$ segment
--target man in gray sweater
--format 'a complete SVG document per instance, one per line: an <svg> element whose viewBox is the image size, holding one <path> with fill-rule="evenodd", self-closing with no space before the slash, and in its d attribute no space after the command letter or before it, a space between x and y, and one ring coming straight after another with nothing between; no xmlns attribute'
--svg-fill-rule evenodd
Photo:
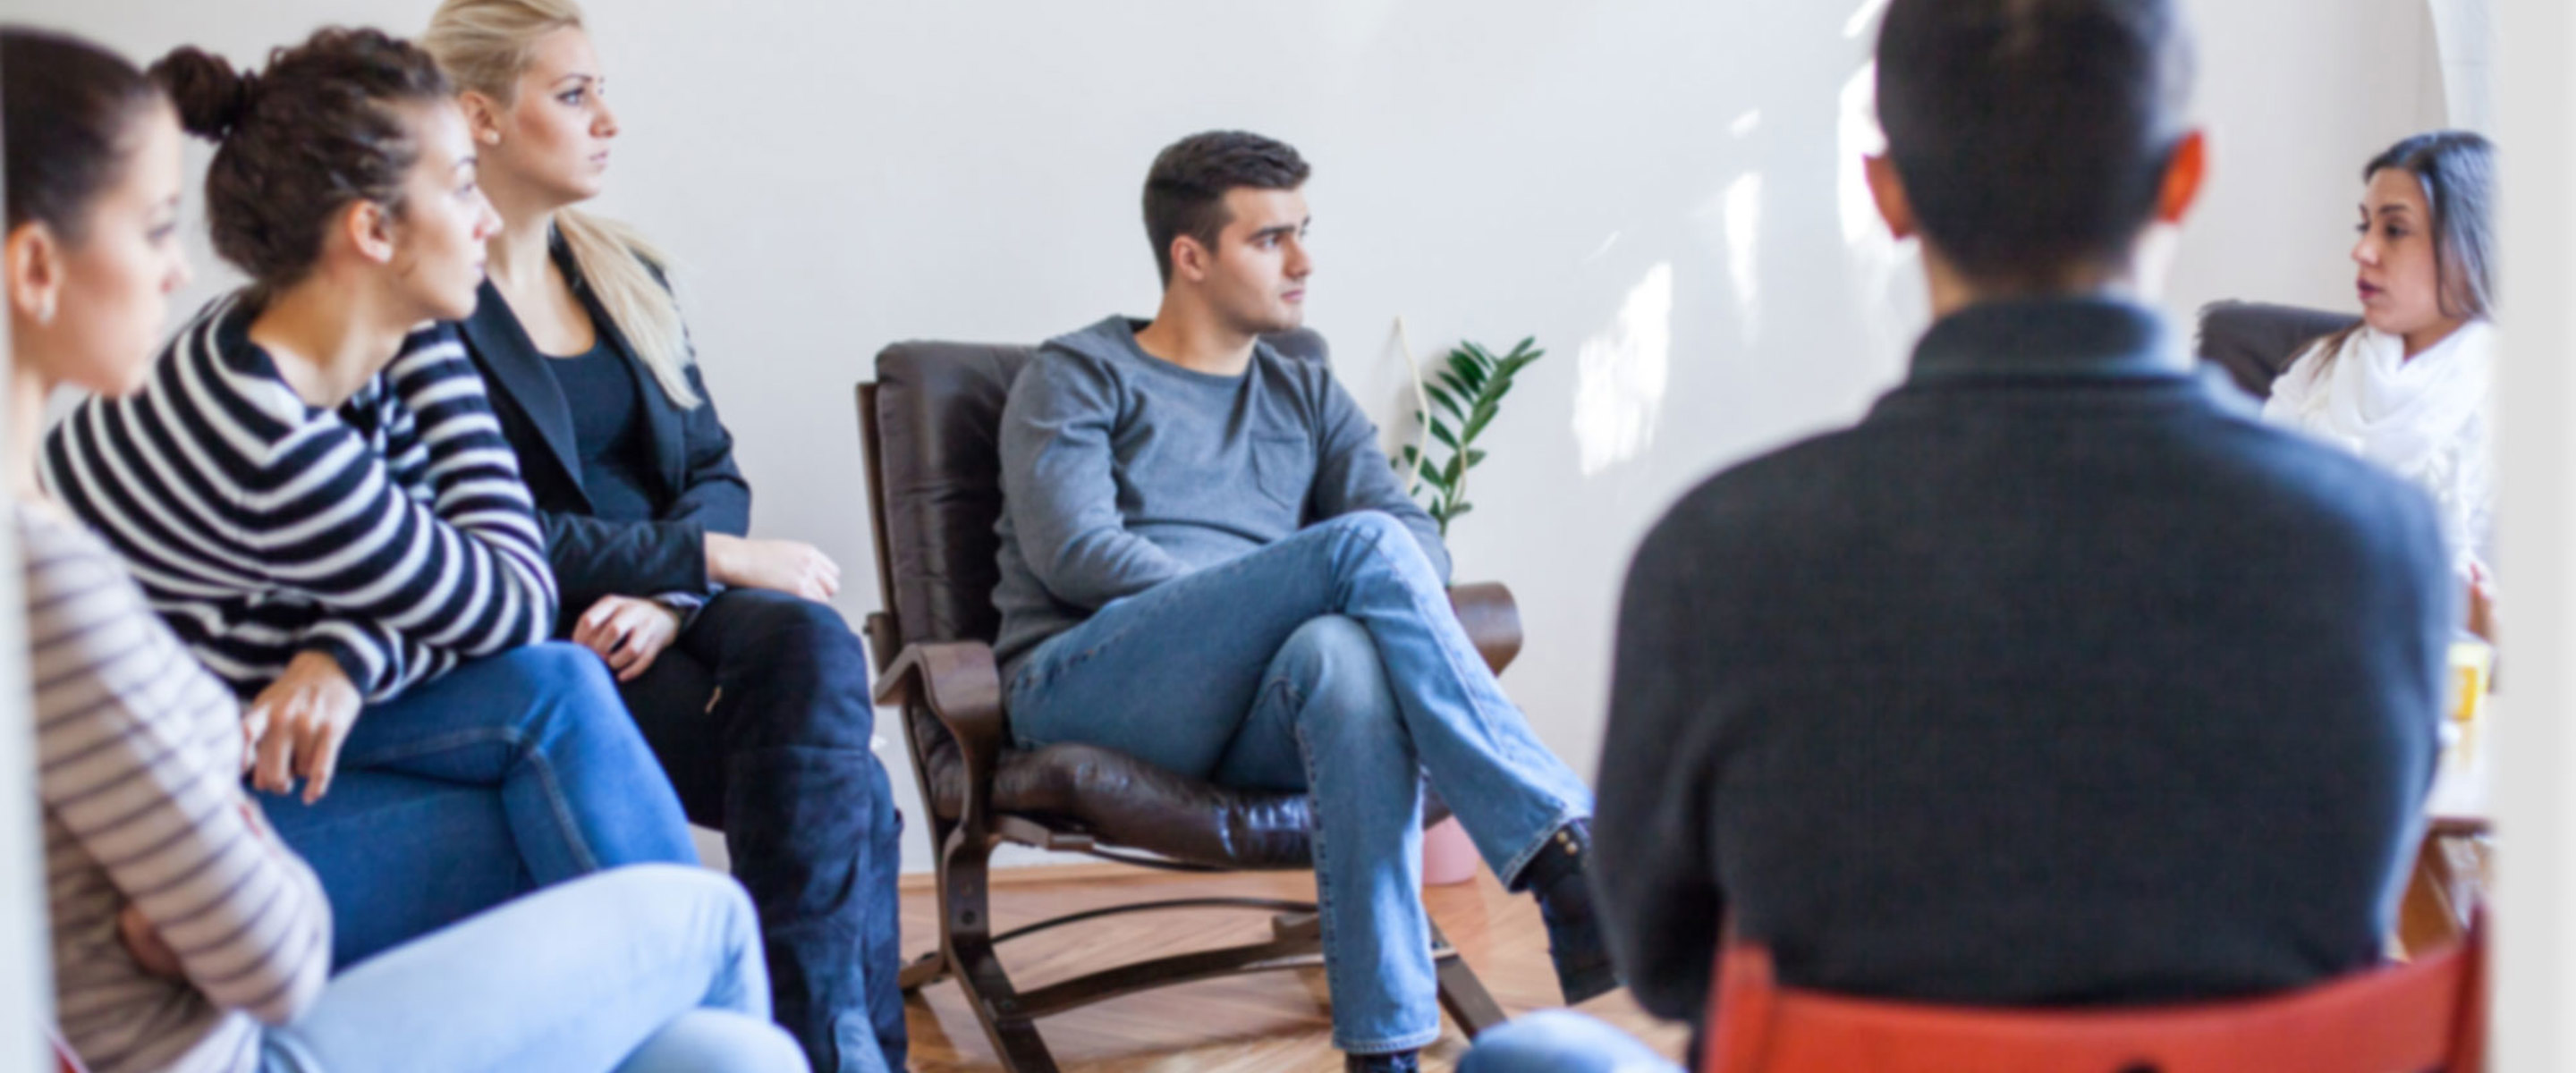
<svg viewBox="0 0 2576 1073"><path fill-rule="evenodd" d="M1001 631L997 644L1015 733L1026 747L1071 740L1110 747L1182 774L1232 786L1311 791L1317 828L1313 842L1336 1039L1353 1069L1406 1070L1440 1031L1428 922L1419 898L1419 825L1424 776L1449 804L1499 878L1538 897L1566 1000L1576 1002L1616 987L1582 880L1592 794L1532 733L1451 615L1444 593L1449 562L1430 517L1407 496L1376 444L1376 430L1320 362L1286 358L1258 338L1299 325L1307 276L1305 163L1291 147L1253 134L1216 131L1187 138L1160 153L1145 184L1145 218L1166 290L1153 322L1114 318L1048 342L1015 382L1002 418Z"/></svg>

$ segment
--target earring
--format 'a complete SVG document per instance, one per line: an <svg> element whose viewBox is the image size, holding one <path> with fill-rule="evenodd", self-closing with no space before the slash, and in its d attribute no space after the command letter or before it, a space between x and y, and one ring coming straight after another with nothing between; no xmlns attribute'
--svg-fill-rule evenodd
<svg viewBox="0 0 2576 1073"><path fill-rule="evenodd" d="M36 317L38 323L44 325L50 325L55 316L56 308L56 299L49 293L41 301Z"/></svg>
<svg viewBox="0 0 2576 1073"><path fill-rule="evenodd" d="M483 136L483 142L488 145L497 146L500 142L500 135L496 132L487 131Z"/></svg>

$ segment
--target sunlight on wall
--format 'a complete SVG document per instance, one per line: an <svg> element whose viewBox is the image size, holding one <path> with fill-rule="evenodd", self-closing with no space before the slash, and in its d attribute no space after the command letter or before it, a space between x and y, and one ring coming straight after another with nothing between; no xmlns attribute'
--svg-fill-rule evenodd
<svg viewBox="0 0 2576 1073"><path fill-rule="evenodd" d="M1671 262L1657 263L1629 293L1610 325L1583 343L1578 353L1578 383L1573 402L1573 429L1579 449L1581 473L1587 478L1635 457L1652 442L1655 425L1668 386L1675 290Z"/></svg>
<svg viewBox="0 0 2576 1073"><path fill-rule="evenodd" d="M1846 39L1858 38L1871 27L1875 20L1884 12L1891 0L1862 0L1862 2L1845 24L1843 35Z"/></svg>
<svg viewBox="0 0 2576 1073"><path fill-rule="evenodd" d="M1837 202L1843 240L1859 258L1874 235L1880 246L1894 246L1878 218L1863 169L1863 157L1883 150L1883 142L1874 113L1875 62L1865 62L1844 85L1839 95L1836 148L1837 156Z"/></svg>
<svg viewBox="0 0 2576 1073"><path fill-rule="evenodd" d="M1749 345L1759 334L1760 300L1758 268L1758 246L1762 196L1762 176L1756 172L1743 175L1730 184L1724 194L1723 215L1728 256L1727 265L1743 337Z"/></svg>
<svg viewBox="0 0 2576 1073"><path fill-rule="evenodd" d="M1837 129L1837 211L1850 264L1855 304L1867 326L1874 349L1887 352L1900 347L1920 326L1896 311L1895 289L1901 281L1914 281L1919 254L1912 244L1899 244L1880 219L1866 180L1864 157L1885 151L1884 137L1876 118L1874 98L1875 63L1865 61L1844 85L1839 95Z"/></svg>

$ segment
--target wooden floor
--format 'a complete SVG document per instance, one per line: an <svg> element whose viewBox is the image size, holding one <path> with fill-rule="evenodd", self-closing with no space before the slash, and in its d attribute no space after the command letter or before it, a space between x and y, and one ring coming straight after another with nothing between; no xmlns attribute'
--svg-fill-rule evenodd
<svg viewBox="0 0 2576 1073"><path fill-rule="evenodd" d="M1340 1071L1342 1058L1331 1046L1328 995L1321 970L1301 970L1193 983L1119 999L1041 1020L1038 1026L1063 1069L1088 1073L1119 1071L1247 1073ZM1434 919L1508 1011L1516 1013L1560 1004L1542 925L1530 898L1508 894L1482 869L1474 883L1430 888L1425 894ZM1131 958L1268 938L1268 917L1246 911L1183 911L1103 920L1018 939L1002 948L1004 963L1023 989ZM996 931L1077 909L1141 900L1201 896L1314 897L1309 873L1240 874L1208 877L1119 870L1113 878L1084 868L1082 878L1015 883L1006 871L992 887ZM913 1070L929 1072L997 1070L990 1048L954 981L928 986L907 1005ZM1597 998L1579 1008L1628 1029L1667 1055L1679 1055L1687 1030L1653 1021L1621 990ZM902 908L907 957L934 947L936 939L933 893L907 885ZM1444 1015L1445 1036L1425 1053L1425 1069L1449 1069L1466 1049L1465 1037Z"/></svg>

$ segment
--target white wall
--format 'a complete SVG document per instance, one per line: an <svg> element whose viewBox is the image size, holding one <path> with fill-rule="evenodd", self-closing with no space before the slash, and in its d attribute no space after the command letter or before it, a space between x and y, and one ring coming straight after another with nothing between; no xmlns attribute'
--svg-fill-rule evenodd
<svg viewBox="0 0 2576 1073"><path fill-rule="evenodd" d="M43 855L34 788L33 723L26 660L22 594L15 526L0 526L0 1042L0 1068L36 1069L48 1053L39 1026L49 1021L53 1006L50 990L51 957L42 876ZM0 322L0 376L7 372L7 325ZM0 438L9 435L10 419L0 412Z"/></svg>
<svg viewBox="0 0 2576 1073"><path fill-rule="evenodd" d="M2576 930L2567 913L2576 889L2576 791L2566 774L2576 767L2576 735L2562 716L2576 696L2576 577L2568 550L2576 545L2576 428L2566 418L2576 406L2576 373L2567 361L2576 337L2576 215L2565 193L2576 186L2576 77L2567 60L2576 50L2576 11L2562 0L2513 0L2497 5L2497 126L2503 138L2503 202L2510 224L2499 231L2503 252L2498 448L2502 501L2513 506L2500 514L2499 554L2515 586L2505 621L2515 669L2499 680L2496 820L2510 850L2499 870L2494 915L2494 1068L2505 1073L2535 1073L2576 1068L2576 1022L2567 1017L2568 988L2576 979Z"/></svg>
<svg viewBox="0 0 2576 1073"><path fill-rule="evenodd" d="M1856 0L1780 3L1323 0L1254 6L1159 0L1080 5L1031 0L959 4L594 0L592 15L626 132L607 204L675 250L706 371L757 491L757 531L815 541L844 563L853 621L876 604L850 390L885 342L914 337L1031 341L1116 311L1151 313L1156 281L1137 217L1138 184L1153 151L1179 135L1218 125L1253 128L1296 143L1316 165L1314 323L1334 340L1341 376L1384 423L1404 412L1391 323L1402 314L1426 360L1461 336L1500 345L1535 334L1551 355L1523 376L1454 540L1462 577L1506 580L1519 594L1530 644L1506 681L1547 740L1587 773L1596 761L1616 593L1633 542L1672 498L1718 466L1853 417L1896 377L1923 313L1917 278L1850 198L1867 102L1854 94L1879 5ZM2440 123L2444 100L2424 0L2194 0L2203 46L2202 100L2216 135L2215 180L2181 257L2168 305L2180 314L2223 295L2349 305L2349 229L2361 161L2402 134ZM13 14L95 32L139 57L190 41L248 58L327 19L417 30L431 0L9 0ZM899 747L887 755L910 803ZM907 862L928 860L917 832Z"/></svg>

